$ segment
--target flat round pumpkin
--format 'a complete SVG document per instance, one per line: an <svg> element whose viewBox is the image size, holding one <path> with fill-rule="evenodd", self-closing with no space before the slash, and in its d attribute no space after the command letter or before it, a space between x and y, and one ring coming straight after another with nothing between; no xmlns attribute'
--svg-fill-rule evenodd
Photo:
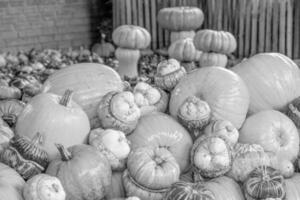
<svg viewBox="0 0 300 200"><path fill-rule="evenodd" d="M219 67L204 67L206 68L201 68L190 73L183 77L172 92L169 104L169 111L172 116L176 117L180 107L187 97L195 96L208 103L212 113L212 119L221 119L230 121L236 128L240 128L246 117L249 104L249 95L248 90L244 82L238 75L227 69Z"/></svg>
<svg viewBox="0 0 300 200"><path fill-rule="evenodd" d="M101 64L84 63L73 65L60 70L50 76L45 82L43 87L43 91L61 95L68 89L74 91L73 100L81 106L88 116L92 127L94 128L99 127L98 117L97 116L97 108L103 96L107 93L113 91L119 91L123 90L123 83L120 77L117 72L107 66Z"/></svg>

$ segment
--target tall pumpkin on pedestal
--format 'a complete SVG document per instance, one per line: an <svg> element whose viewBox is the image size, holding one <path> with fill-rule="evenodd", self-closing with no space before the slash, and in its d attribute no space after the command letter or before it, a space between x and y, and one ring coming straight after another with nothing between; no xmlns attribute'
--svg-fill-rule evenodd
<svg viewBox="0 0 300 200"><path fill-rule="evenodd" d="M122 77L127 76L131 78L138 76L137 64L138 60L141 55L140 50L148 47L150 43L151 39L150 33L145 29L141 27L132 25L122 25L115 29L112 36L113 41L118 47L115 53L115 55L119 62L119 72Z"/></svg>

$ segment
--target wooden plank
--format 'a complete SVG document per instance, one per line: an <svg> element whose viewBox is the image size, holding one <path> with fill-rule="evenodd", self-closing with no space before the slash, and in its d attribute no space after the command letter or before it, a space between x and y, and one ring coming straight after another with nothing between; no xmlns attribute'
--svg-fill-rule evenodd
<svg viewBox="0 0 300 200"><path fill-rule="evenodd" d="M245 30L244 47L244 51L243 55L248 57L250 54L250 48L251 32L251 14L252 4L251 6L252 2L248 0L247 0L246 9L246 15L245 20L246 18Z"/></svg>
<svg viewBox="0 0 300 200"><path fill-rule="evenodd" d="M119 25L123 25L126 24L126 13L125 0L121 0L119 1L120 7L120 11L119 9L120 15L121 21L120 19L121 24Z"/></svg>
<svg viewBox="0 0 300 200"><path fill-rule="evenodd" d="M273 5L272 22L273 27L272 30L272 51L274 52L278 52L279 42L279 21L280 23L279 16L279 1L281 0L274 0Z"/></svg>
<svg viewBox="0 0 300 200"><path fill-rule="evenodd" d="M144 0L144 13L145 21L145 25L144 27L150 32L151 32L150 23L150 14L149 5L150 7L149 1L151 0Z"/></svg>
<svg viewBox="0 0 300 200"><path fill-rule="evenodd" d="M260 1L259 8L259 29L258 48L258 52L264 52L265 44L265 35L266 35L265 31L265 27L266 13L265 14L266 8L266 1L264 0L265 1Z"/></svg>
<svg viewBox="0 0 300 200"><path fill-rule="evenodd" d="M143 6L144 0L136 0L138 4L138 25L142 27L144 27L144 13Z"/></svg>
<svg viewBox="0 0 300 200"><path fill-rule="evenodd" d="M164 46L169 46L170 42L170 32L168 30L164 30L163 32L164 38ZM165 7L169 7L169 1L167 0L161 0L163 1L163 5L161 6Z"/></svg>
<svg viewBox="0 0 300 200"><path fill-rule="evenodd" d="M286 39L286 0L280 0L280 19L279 40L279 52L283 54L287 53L286 52L286 45L285 47Z"/></svg>
<svg viewBox="0 0 300 200"><path fill-rule="evenodd" d="M300 58L300 10L300 2L299 0L295 0L294 3L294 11L295 9L293 20L294 18L294 26L293 43L293 58L296 59Z"/></svg>
<svg viewBox="0 0 300 200"><path fill-rule="evenodd" d="M159 48L163 47L165 43L164 38L164 33L162 28L158 25L157 26L158 35L157 36L158 40L157 38L158 42L158 48ZM162 0L156 0L157 7L156 8L156 9L157 14L159 10L163 7L163 3Z"/></svg>
<svg viewBox="0 0 300 200"><path fill-rule="evenodd" d="M271 41L272 37L272 14L273 4L273 0L267 0L267 4L266 9L267 9L266 14L266 29L265 46L265 52L271 52L272 50L272 45Z"/></svg>
<svg viewBox="0 0 300 200"><path fill-rule="evenodd" d="M291 58L292 58L292 46L293 40L292 42L293 26L293 5L292 0L287 0L287 9L286 7L287 15L287 24L286 41L286 55Z"/></svg>
<svg viewBox="0 0 300 200"><path fill-rule="evenodd" d="M113 15L113 29L117 28L116 27L117 22L116 24L117 21L116 14L117 14L116 10L117 4L116 0L114 0L112 1Z"/></svg>
<svg viewBox="0 0 300 200"><path fill-rule="evenodd" d="M251 32L251 49L250 54L251 56L255 54L256 54L257 50L257 36L258 28L257 30L258 20L258 12L259 4L259 0L252 0L252 14L251 19L252 17Z"/></svg>
<svg viewBox="0 0 300 200"><path fill-rule="evenodd" d="M157 49L157 30L156 13L156 2L155 0L151 0L150 9L151 7L151 26L152 42L153 46L151 46L155 49Z"/></svg>
<svg viewBox="0 0 300 200"><path fill-rule="evenodd" d="M216 3L215 7L216 5L217 16L217 30L223 30L222 24L223 18L222 20L223 12L223 1L225 0L217 0Z"/></svg>
<svg viewBox="0 0 300 200"><path fill-rule="evenodd" d="M131 4L131 0L126 0L126 7L125 5L126 9L126 24L132 24L132 15L131 10L132 12Z"/></svg>
<svg viewBox="0 0 300 200"><path fill-rule="evenodd" d="M222 15L221 15L223 20L222 29L226 31L229 31L229 25L228 21L229 21L228 19L231 14L230 12L229 14L228 2L231 2L231 0L226 0L223 4L222 9L221 7L222 11Z"/></svg>
<svg viewBox="0 0 300 200"><path fill-rule="evenodd" d="M138 25L138 10L137 1L139 0L131 0L131 5L132 9L131 11L133 16L132 17L132 22L134 25Z"/></svg>
<svg viewBox="0 0 300 200"><path fill-rule="evenodd" d="M247 0L239 0L240 5L239 10L239 30L238 47L238 57L241 58L244 56L244 38L245 22L246 3Z"/></svg>

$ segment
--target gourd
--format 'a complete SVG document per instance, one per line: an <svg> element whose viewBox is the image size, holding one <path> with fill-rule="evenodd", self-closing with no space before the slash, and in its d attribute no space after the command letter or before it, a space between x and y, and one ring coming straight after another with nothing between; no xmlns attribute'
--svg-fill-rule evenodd
<svg viewBox="0 0 300 200"><path fill-rule="evenodd" d="M1 153L7 146L11 138L13 138L14 134L13 130L7 125L6 124L6 123L1 120L0 120L2 124L0 126L0 155Z"/></svg>
<svg viewBox="0 0 300 200"><path fill-rule="evenodd" d="M106 129L110 128L122 131L126 134L130 134L134 130L137 125L141 112L138 106L136 105L133 93L127 91L122 92L110 92L105 95L101 101L97 110L98 116L99 117L101 126Z"/></svg>
<svg viewBox="0 0 300 200"><path fill-rule="evenodd" d="M130 152L130 146L129 142L125 136L123 132L111 129L108 129L104 130L100 128L91 131L89 135L89 144L93 146L98 150L104 154L107 158L112 168L112 170L117 170L117 171L126 169L125 168L127 158Z"/></svg>
<svg viewBox="0 0 300 200"><path fill-rule="evenodd" d="M265 166L259 166L259 167L253 170L249 175L243 184L244 192L245 196L247 200L266 199L279 199L277 200L285 199L285 188L284 179L280 172L271 167Z"/></svg>
<svg viewBox="0 0 300 200"><path fill-rule="evenodd" d="M292 121L285 115L278 111L272 110L267 110L256 113L247 118L240 130L239 142L243 143L254 144L258 144L262 146L266 152L273 153L280 160L288 160L292 162L296 160L299 150L299 136L298 131L296 127Z"/></svg>
<svg viewBox="0 0 300 200"><path fill-rule="evenodd" d="M119 67L118 71L122 77L127 76L131 78L138 76L138 72L137 67L138 60L141 54L140 51L142 49L146 49L150 45L151 37L150 33L145 29L141 27L132 25L121 25L114 30L112 36L113 41L119 48L115 51L115 55L119 62Z"/></svg>
<svg viewBox="0 0 300 200"><path fill-rule="evenodd" d="M41 145L43 149L47 151L50 160L54 159L57 154L57 151L54 144L59 142L68 147L72 145L86 143L90 129L90 125L89 120L86 114L79 105L72 100L72 91L67 90L63 96L59 96L51 93L43 93L36 96L27 104L22 112L18 117L15 130L17 134L18 134L29 139L33 138L36 133L39 132L45 140Z"/></svg>
<svg viewBox="0 0 300 200"><path fill-rule="evenodd" d="M107 194L106 196L108 199L121 198L121 197L124 198L126 196L125 191L125 189L123 183L123 172L117 171L113 171L112 176L112 180L110 189Z"/></svg>
<svg viewBox="0 0 300 200"><path fill-rule="evenodd" d="M113 91L122 91L124 87L123 83L118 73L111 68L107 66L101 64L89 63L83 63L81 64L76 64L59 70L50 76L45 82L43 86L43 92L47 92L52 93L59 95L63 95L67 89L73 90L74 92L73 98L75 102L79 104L86 113L89 118L90 123L92 128L96 128L100 127L99 120L97 114L97 108L101 100L106 93Z"/></svg>
<svg viewBox="0 0 300 200"><path fill-rule="evenodd" d="M83 199L88 200L101 199L108 193L111 182L112 171L109 163L105 156L101 152L97 151L94 147L83 144L71 146L70 148L66 149L61 145L57 144L58 149L61 157L56 158L55 160L51 161L47 169L46 173L52 176L56 176L61 182L64 189L66 193L66 200L81 200Z"/></svg>
<svg viewBox="0 0 300 200"><path fill-rule="evenodd" d="M189 157L192 146L192 139L188 132L172 117L163 113L158 112L149 114L141 117L138 124L136 128L128 137L128 138L131 143L131 148L132 150L136 149L140 147L148 147L156 148L163 147L168 149L172 154L174 156L180 167L181 172L185 171L189 168L190 162Z"/></svg>
<svg viewBox="0 0 300 200"><path fill-rule="evenodd" d="M13 86L8 86L8 84L5 84L1 82L0 87L0 100L13 99L19 99L21 96L21 90Z"/></svg>
<svg viewBox="0 0 300 200"><path fill-rule="evenodd" d="M107 42L105 42L106 35L102 33L101 36L101 42L99 43L94 44L91 50L91 51L95 53L101 57L111 57L114 53L115 49L113 45L111 43Z"/></svg>
<svg viewBox="0 0 300 200"><path fill-rule="evenodd" d="M45 174L40 174L33 177L27 181L24 187L23 192L24 200L31 200L35 199L44 200L65 200L66 194L62 185L59 179L53 176L52 176Z"/></svg>
<svg viewBox="0 0 300 200"><path fill-rule="evenodd" d="M4 101L0 101L0 116L9 126L14 127L15 124L19 115L23 110L25 106L26 105L22 102L17 100L2 100Z"/></svg>
<svg viewBox="0 0 300 200"><path fill-rule="evenodd" d="M243 60L243 61L232 68L232 70L238 74L245 82L249 90L250 95L250 99L249 114L253 114L263 110L268 110L273 109L281 111L286 112L286 108L288 104L296 98L300 96L300 88L298 87L300 82L300 71L298 67L291 59L284 55L279 53L261 53L253 56L248 59ZM268 67L272 65L272 68Z"/></svg>
<svg viewBox="0 0 300 200"><path fill-rule="evenodd" d="M196 7L170 7L168 8L162 8L159 12L157 16L157 20L159 25L163 28L171 31L171 43L175 42L176 39L183 39L189 37L193 37L194 35L194 30L198 29L203 23L204 19L204 15L201 9L200 9Z"/></svg>
<svg viewBox="0 0 300 200"><path fill-rule="evenodd" d="M236 73L221 67L204 67L196 70L188 74L182 79L178 83L171 93L169 105L169 111L172 116L177 118L180 107L188 96L195 96L206 102L209 106L211 110L211 120L221 119L228 120L238 129L241 127L246 117L249 105L249 95L248 90L244 82Z"/></svg>
<svg viewBox="0 0 300 200"><path fill-rule="evenodd" d="M31 141L23 137L17 135L13 137L10 141L8 146L1 154L1 162L5 163L14 169L26 180L30 179L32 177L45 171L47 166L49 162L47 152L41 149L40 145L43 141L40 133L37 133Z"/></svg>
<svg viewBox="0 0 300 200"><path fill-rule="evenodd" d="M162 61L158 64L156 74L154 78L154 81L157 86L165 90L170 91L175 87L180 80L181 79L186 75L186 71L184 67L180 66L180 63L176 60L171 58L171 59L166 60Z"/></svg>

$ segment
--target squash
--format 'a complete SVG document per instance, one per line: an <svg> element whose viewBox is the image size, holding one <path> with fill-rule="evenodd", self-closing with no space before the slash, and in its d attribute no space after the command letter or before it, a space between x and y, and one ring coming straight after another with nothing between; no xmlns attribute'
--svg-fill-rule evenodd
<svg viewBox="0 0 300 200"><path fill-rule="evenodd" d="M239 134L238 130L236 129L230 121L224 120L213 120L207 125L203 131L203 135L207 137L208 136L221 136L226 142L232 146L233 146L238 142Z"/></svg>
<svg viewBox="0 0 300 200"><path fill-rule="evenodd" d="M197 51L194 45L193 40L192 38L188 38L184 39L181 39L176 41L172 43L168 49L168 53L170 58L173 58L179 61L190 61L188 62L195 61L195 59L196 61Z"/></svg>
<svg viewBox="0 0 300 200"><path fill-rule="evenodd" d="M285 179L285 182L286 200L296 200L300 199L300 173L296 173L294 176L288 179Z"/></svg>
<svg viewBox="0 0 300 200"><path fill-rule="evenodd" d="M0 123L4 123L0 125L0 155L1 153L7 146L10 140L10 139L14 137L14 133L11 128L7 125L6 126L5 122L0 122ZM2 121L1 119L0 121Z"/></svg>
<svg viewBox="0 0 300 200"><path fill-rule="evenodd" d="M151 37L150 33L145 29L141 27L132 25L122 25L113 30L112 38L114 42L119 48L116 50L115 55L119 62L119 68L118 72L120 73L121 77L127 76L131 78L138 76L137 65L140 55L140 49L146 49L150 45Z"/></svg>
<svg viewBox="0 0 300 200"><path fill-rule="evenodd" d="M62 185L59 179L53 176L52 176L45 174L40 174L33 177L27 181L24 187L23 192L24 200L32 200L36 199L43 200L65 200L66 194Z"/></svg>
<svg viewBox="0 0 300 200"><path fill-rule="evenodd" d="M178 163L180 167L180 172L186 171L189 167L190 163L189 159L190 151L192 147L192 139L188 132L174 119L170 116L162 113L157 112L148 114L141 117L137 126L135 130L127 137L131 143L131 149L133 150L140 147L145 147L149 146L155 148L164 147L168 149L173 155Z"/></svg>
<svg viewBox="0 0 300 200"><path fill-rule="evenodd" d="M106 58L104 57L111 57L114 53L115 49L113 45L111 43L107 42L105 42L106 35L105 34L101 34L101 42L99 43L95 43L92 47L91 51L97 54L98 56Z"/></svg>
<svg viewBox="0 0 300 200"><path fill-rule="evenodd" d="M237 42L234 36L229 32L223 31L219 31L206 29L202 29L197 32L194 38L194 43L196 48L199 50L206 52L213 52L223 54L229 54L235 51L237 47Z"/></svg>
<svg viewBox="0 0 300 200"><path fill-rule="evenodd" d="M153 86L152 86L145 82L140 82L138 83L137 83L133 90L134 98L135 98L135 102L141 110L141 114L143 115L154 111L164 112L167 110L169 98L168 94L163 90L160 88Z"/></svg>
<svg viewBox="0 0 300 200"><path fill-rule="evenodd" d="M272 110L266 110L257 113L247 118L240 130L239 142L244 143L254 144L258 144L262 146L266 152L274 153L278 159L283 160L288 160L292 162L296 160L299 150L299 136L298 131L296 127L292 121L285 115L278 111Z"/></svg>
<svg viewBox="0 0 300 200"><path fill-rule="evenodd" d="M20 99L21 97L21 90L19 88L11 86L9 86L5 84L1 83L0 86L0 100L13 99Z"/></svg>
<svg viewBox="0 0 300 200"><path fill-rule="evenodd" d="M107 199L122 198L126 197L125 190L123 183L123 172L118 171L114 171L112 174L112 181L110 189L106 195Z"/></svg>
<svg viewBox="0 0 300 200"><path fill-rule="evenodd" d="M285 112L287 106L291 101L300 96L300 88L298 87L300 83L300 71L298 67L291 59L284 55L279 53L261 53L253 56L248 59L243 60L243 61L232 68L232 70L238 74L245 82L249 90L250 95L250 99L249 114L253 114L260 111L273 109L283 111Z"/></svg>
<svg viewBox="0 0 300 200"><path fill-rule="evenodd" d="M195 70L191 73L187 74L184 78L182 78L173 90L171 94L169 105L169 111L172 116L177 118L179 109L180 107L187 97L191 96L195 96L207 102L211 110L212 120L221 119L230 121L238 130L244 121L248 110L249 102L249 95L247 87L241 78L236 74L229 70L219 67L207 67Z"/></svg>
<svg viewBox="0 0 300 200"><path fill-rule="evenodd" d="M31 139L38 132L43 136L44 141L41 145L43 149L47 151L50 160L54 159L57 154L57 151L54 144L59 142L68 147L75 144L86 143L90 129L89 119L86 114L77 103L72 100L72 91L67 90L62 97L51 93L43 93L36 96L27 104L22 112L18 117L15 130L21 136Z"/></svg>
<svg viewBox="0 0 300 200"><path fill-rule="evenodd" d="M110 92L105 95L101 101L97 110L98 116L100 120L101 127L106 129L110 128L122 131L126 134L130 134L134 130L137 125L141 112L138 106L136 105L133 93L127 91L122 92Z"/></svg>
<svg viewBox="0 0 300 200"><path fill-rule="evenodd" d="M186 75L186 71L184 67L180 66L180 63L176 60L171 58L171 59L166 60L162 61L158 64L156 74L154 78L154 81L157 86L165 90L171 91L177 84L182 77Z"/></svg>
<svg viewBox="0 0 300 200"><path fill-rule="evenodd" d="M0 186L0 199L11 200L24 200L22 196L21 192L20 192L14 188L9 186L7 186L1 183Z"/></svg>
<svg viewBox="0 0 300 200"><path fill-rule="evenodd" d="M61 155L61 158L57 158L50 163L47 169L46 173L50 175L55 176L61 181L62 185L65 190L66 194L66 200L83 200L81 199L90 200L101 199L108 193L111 183L111 179L112 173L110 165L108 161L105 156L94 148L94 147L83 144L79 145L75 145L67 149L66 149L61 145L57 143L57 147Z"/></svg>
<svg viewBox="0 0 300 200"><path fill-rule="evenodd" d="M211 52L202 52L202 53L198 61L199 61L199 66L202 67L208 67L213 66L226 67L228 60L227 56L223 54Z"/></svg>
<svg viewBox="0 0 300 200"><path fill-rule="evenodd" d="M238 183L237 183L232 179L228 177L224 176L221 176L208 181L204 183L204 185L208 190L212 191L215 196L214 200L243 200L245 199L242 191L241 188Z"/></svg>
<svg viewBox="0 0 300 200"><path fill-rule="evenodd" d="M100 128L96 129L94 129L90 132L89 137L89 144L93 146L105 155L110 163L112 170L121 170L125 169L126 160L130 152L130 149L129 142L126 138L124 133L120 131L109 129L104 130Z"/></svg>
<svg viewBox="0 0 300 200"><path fill-rule="evenodd" d="M74 101L80 105L86 113L89 118L90 122L92 128L96 128L100 126L98 117L97 116L97 108L103 96L107 93L113 91L122 91L124 87L123 83L119 75L114 70L107 66L101 64L87 63L80 64L76 64L59 70L50 76L45 82L43 86L43 92L47 92L52 93L59 95L63 95L66 89L70 89L74 91L74 96L73 94Z"/></svg>
<svg viewBox="0 0 300 200"><path fill-rule="evenodd" d="M196 34L194 30L189 30L191 31L186 31L172 32L170 35L170 43L172 44L177 41L179 40L186 39L188 38L193 39L195 35Z"/></svg>
<svg viewBox="0 0 300 200"><path fill-rule="evenodd" d="M280 172L271 167L265 166L259 166L259 167L253 170L249 175L243 184L244 192L245 196L247 200L273 199L277 199L280 200L285 199L285 188L284 179Z"/></svg>
<svg viewBox="0 0 300 200"><path fill-rule="evenodd" d="M211 191L204 186L204 184L200 183L193 183L181 182L177 182L176 184L175 182L166 194L165 193L164 200L215 200L215 197L212 191Z"/></svg>
<svg viewBox="0 0 300 200"><path fill-rule="evenodd" d="M14 127L17 120L17 118L19 115L23 110L25 106L26 105L22 102L17 100L2 100L4 101L0 101L0 116L9 126Z"/></svg>
<svg viewBox="0 0 300 200"><path fill-rule="evenodd" d="M193 147L191 151L191 162L195 173L200 175L204 178L214 178L223 175L230 170L232 162L232 153L230 147L225 140L220 137L213 136L215 137L210 137L198 138L194 143Z"/></svg>
<svg viewBox="0 0 300 200"><path fill-rule="evenodd" d="M1 162L5 163L14 169L26 180L27 180L34 176L43 172L47 168L49 162L47 152L41 149L40 145L43 141L40 133L37 133L34 138L30 141L22 137L17 135L13 137L10 141L8 146L1 154Z"/></svg>

